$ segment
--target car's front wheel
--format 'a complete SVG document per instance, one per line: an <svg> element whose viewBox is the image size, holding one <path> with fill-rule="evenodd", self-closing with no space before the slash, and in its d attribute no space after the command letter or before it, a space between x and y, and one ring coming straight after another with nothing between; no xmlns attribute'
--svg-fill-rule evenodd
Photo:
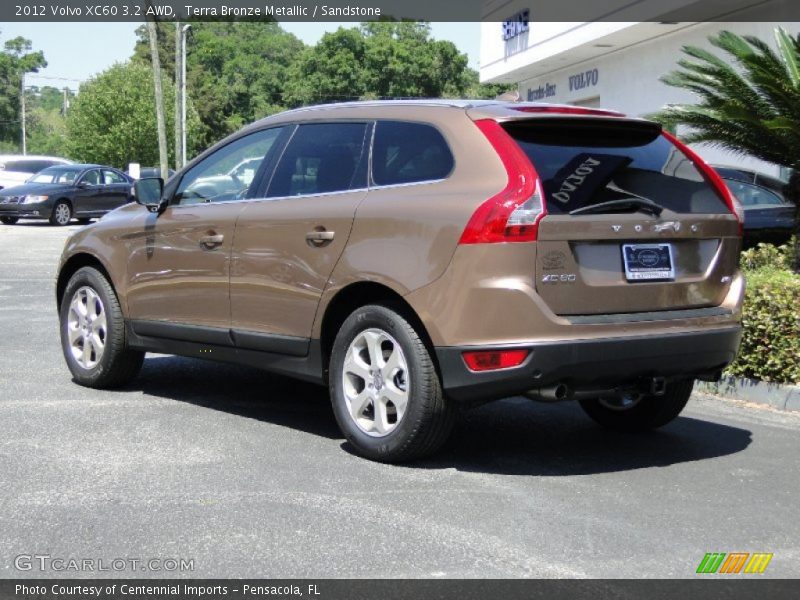
<svg viewBox="0 0 800 600"><path fill-rule="evenodd" d="M665 425L677 418L688 402L694 385L694 379L671 381L663 395L622 396L617 398L596 398L580 400L580 405L589 417L604 427L620 431L633 432L648 431Z"/></svg>
<svg viewBox="0 0 800 600"><path fill-rule="evenodd" d="M17 223L19 219L18 217L13 217L3 216L5 217L0 217L0 222L7 225L12 225Z"/></svg>
<svg viewBox="0 0 800 600"><path fill-rule="evenodd" d="M360 455L382 462L402 462L432 454L443 445L452 430L455 419L455 408L445 397L430 352L413 326L397 312L384 306L368 305L357 310L349 316L340 329L333 346L329 368L330 392L335 416L343 433Z"/></svg>
<svg viewBox="0 0 800 600"><path fill-rule="evenodd" d="M69 202L65 200L59 200L55 205L50 216L49 221L51 225L62 226L68 225L72 217L72 208Z"/></svg>
<svg viewBox="0 0 800 600"><path fill-rule="evenodd" d="M60 328L62 348L67 364L76 382L87 387L103 389L121 386L135 378L143 363L144 353L127 347L124 320L118 299L112 285L101 272L91 267L83 267L74 273L67 284L60 308Z"/></svg>

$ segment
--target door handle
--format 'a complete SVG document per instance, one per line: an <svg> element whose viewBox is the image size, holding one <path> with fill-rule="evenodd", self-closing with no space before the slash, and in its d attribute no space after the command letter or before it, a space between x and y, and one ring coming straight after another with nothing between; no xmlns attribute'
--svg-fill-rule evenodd
<svg viewBox="0 0 800 600"><path fill-rule="evenodd" d="M200 238L200 244L209 249L218 246L222 244L224 240L224 234L210 234Z"/></svg>
<svg viewBox="0 0 800 600"><path fill-rule="evenodd" d="M319 229L306 233L306 239L309 244L316 247L320 247L330 242L334 239L335 233L334 231L327 231L323 229Z"/></svg>

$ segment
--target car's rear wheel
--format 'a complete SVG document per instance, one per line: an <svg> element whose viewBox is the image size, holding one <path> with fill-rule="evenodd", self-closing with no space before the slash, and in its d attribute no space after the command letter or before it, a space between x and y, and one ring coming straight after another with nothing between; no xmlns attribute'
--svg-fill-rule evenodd
<svg viewBox="0 0 800 600"><path fill-rule="evenodd" d="M72 208L69 202L65 200L59 200L55 205L49 219L50 224L58 226L63 226L68 225L72 217Z"/></svg>
<svg viewBox="0 0 800 600"><path fill-rule="evenodd" d="M663 426L677 418L688 402L694 383L693 379L671 382L662 396L649 395L635 396L622 396L618 398L596 398L580 400L580 404L587 415L602 426L619 431L634 432L651 430Z"/></svg>
<svg viewBox="0 0 800 600"><path fill-rule="evenodd" d="M68 366L76 382L87 387L106 389L124 385L136 377L143 363L144 353L127 347L124 320L117 296L109 281L96 268L84 267L73 274L68 283L60 306L60 328L62 348Z"/></svg>
<svg viewBox="0 0 800 600"><path fill-rule="evenodd" d="M5 217L0 217L0 222L7 225L12 225L17 223L19 219L18 217L13 217L3 216Z"/></svg>
<svg viewBox="0 0 800 600"><path fill-rule="evenodd" d="M412 325L400 314L384 306L368 305L357 310L349 316L340 329L333 346L329 368L330 392L335 416L343 433L360 455L382 462L402 462L432 454L443 445L452 430L455 419L455 409L444 396L430 352Z"/></svg>

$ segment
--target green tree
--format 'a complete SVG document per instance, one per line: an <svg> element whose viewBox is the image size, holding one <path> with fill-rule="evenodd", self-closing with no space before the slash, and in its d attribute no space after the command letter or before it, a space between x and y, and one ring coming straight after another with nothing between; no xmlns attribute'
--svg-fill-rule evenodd
<svg viewBox="0 0 800 600"><path fill-rule="evenodd" d="M291 106L316 103L341 101L357 99L367 94L366 51L365 39L356 28L349 29L339 28L335 33L325 33L316 46L305 49L289 69L284 100Z"/></svg>
<svg viewBox="0 0 800 600"><path fill-rule="evenodd" d="M116 64L83 85L73 102L67 117L67 136L66 143L67 155L76 160L99 163L124 168L132 161L151 166L159 163L153 81L152 73L149 66L138 61L122 64ZM167 130L174 126L174 86L165 76L163 83ZM196 113L190 104L187 117L188 137L191 149L199 123Z"/></svg>
<svg viewBox="0 0 800 600"><path fill-rule="evenodd" d="M66 120L63 111L64 92L52 86L45 86L40 88L33 86L27 90L26 101L28 109L27 125L28 135L28 149L31 154L64 155L66 147ZM74 94L68 90L67 95L68 102L73 100Z"/></svg>
<svg viewBox="0 0 800 600"><path fill-rule="evenodd" d="M275 22L199 22L192 24L191 36L187 46L187 95L193 102L202 122L202 129L198 133L199 148L205 147L234 132L246 124L284 109L285 105L283 97L288 68L306 46L293 35L286 32ZM159 53L166 76L174 74L174 24L158 23ZM134 52L134 59L149 62L149 49L143 31L136 30L139 37Z"/></svg>
<svg viewBox="0 0 800 600"><path fill-rule="evenodd" d="M689 57L678 61L680 69L661 78L665 84L694 92L700 99L696 104L668 105L653 117L668 125L684 124L692 128L684 140L691 142L703 142L794 169L786 193L797 205L800 198L800 37L795 38L779 27L775 32L775 48L755 36L740 36L725 30L708 40L727 55L724 59L709 51L693 46L685 46L682 51ZM798 243L795 248L795 270L800 271L800 211L794 220Z"/></svg>
<svg viewBox="0 0 800 600"><path fill-rule="evenodd" d="M18 148L21 134L20 93L23 73L37 72L41 68L46 67L47 63L41 51L32 52L32 42L20 36L6 41L0 54L0 143L5 147Z"/></svg>
<svg viewBox="0 0 800 600"><path fill-rule="evenodd" d="M493 99L502 94L518 88L517 84L480 84L478 72L471 68L465 70L463 75L465 92L463 97L475 99Z"/></svg>
<svg viewBox="0 0 800 600"><path fill-rule="evenodd" d="M476 74L467 67L467 57L457 49L452 42L432 39L429 23L405 21L379 21L362 23L359 28L340 28L335 32L325 34L317 45L304 51L289 71L286 99L290 106L365 98L461 97L472 91L485 95L492 90L479 88Z"/></svg>

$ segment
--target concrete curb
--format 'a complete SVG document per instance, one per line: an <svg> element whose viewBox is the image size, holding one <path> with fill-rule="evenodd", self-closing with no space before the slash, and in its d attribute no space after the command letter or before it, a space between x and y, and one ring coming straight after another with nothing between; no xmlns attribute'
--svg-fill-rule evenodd
<svg viewBox="0 0 800 600"><path fill-rule="evenodd" d="M753 403L767 405L779 410L800 411L800 386L794 385L771 383L748 379L736 378L728 376L716 383L701 382L697 381L694 387L695 391Z"/></svg>

